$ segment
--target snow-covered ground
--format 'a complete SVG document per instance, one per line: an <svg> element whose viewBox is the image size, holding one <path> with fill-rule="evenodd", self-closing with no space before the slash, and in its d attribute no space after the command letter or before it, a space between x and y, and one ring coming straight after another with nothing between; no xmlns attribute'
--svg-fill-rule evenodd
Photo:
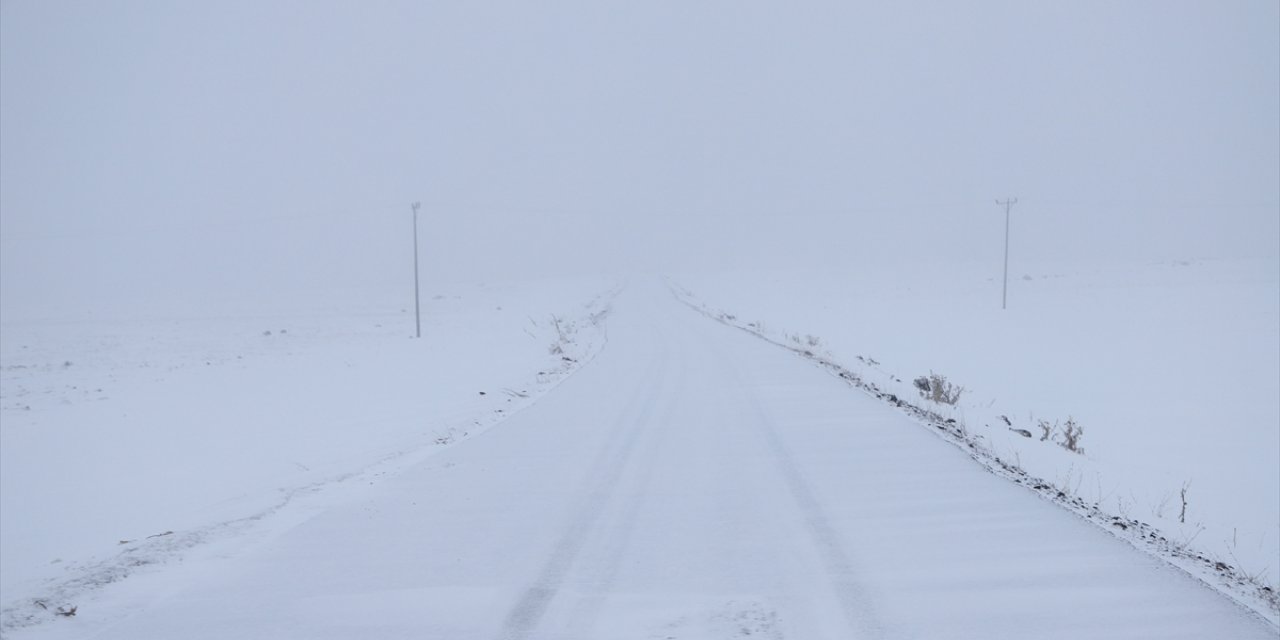
<svg viewBox="0 0 1280 640"><path fill-rule="evenodd" d="M674 278L711 309L733 316L737 324L831 359L900 397L922 401L913 380L936 372L964 390L956 406L923 403L960 423L995 455L1110 513L1148 523L1171 540L1234 567L1273 589L1280 588L1280 323L1280 270L1274 261L1189 261L1155 264L1012 267L1008 309L1002 311L999 264L991 267L699 274ZM1079 454L1065 450L1061 430L1069 418L1083 428ZM1039 421L1058 426L1047 441Z"/></svg>
<svg viewBox="0 0 1280 640"><path fill-rule="evenodd" d="M182 562L153 568L54 606L77 605L77 615L14 631L13 637L44 638L676 638L688 639L771 638L1268 638L1275 628L1159 559L1134 549L1024 489L995 477L882 401L857 392L802 358L700 316L676 301L658 281L629 286L613 302L606 347L548 394L488 431L384 473L310 493L236 535L193 547Z"/></svg>
<svg viewBox="0 0 1280 640"><path fill-rule="evenodd" d="M601 317L614 283L601 277L510 285L425 286L422 339L414 339L413 307L348 305L302 314L250 315L251 311L199 318L118 310L112 317L24 317L11 306L0 329L0 585L6 627L42 611L35 598L56 604L134 571L137 566L179 559L185 550L269 513L303 493L358 478L361 471L448 445L484 430L555 384L603 344Z"/></svg>

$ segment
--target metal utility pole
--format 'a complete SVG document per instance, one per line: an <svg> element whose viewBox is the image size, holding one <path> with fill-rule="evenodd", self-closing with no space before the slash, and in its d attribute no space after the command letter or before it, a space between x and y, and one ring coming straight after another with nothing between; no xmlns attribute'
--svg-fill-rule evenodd
<svg viewBox="0 0 1280 640"><path fill-rule="evenodd" d="M413 202L411 206L413 213L413 236L414 258L414 277L415 299L415 314L416 338L421 338L419 278L418 253L418 213L420 206L420 202Z"/></svg>
<svg viewBox="0 0 1280 640"><path fill-rule="evenodd" d="M1007 308L1008 259L1009 251L1009 233L1010 211L1013 204L1017 203L1017 198L1007 198L1004 202L996 200L996 204L1005 207L1006 215L1005 238L1004 261L1004 278L1002 296L1002 310Z"/></svg>

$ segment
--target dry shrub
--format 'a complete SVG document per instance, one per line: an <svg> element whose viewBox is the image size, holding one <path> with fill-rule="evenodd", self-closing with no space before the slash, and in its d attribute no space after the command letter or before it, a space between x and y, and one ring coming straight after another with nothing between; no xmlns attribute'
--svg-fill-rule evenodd
<svg viewBox="0 0 1280 640"><path fill-rule="evenodd" d="M918 389L922 397L939 404L955 405L964 391L963 387L950 383L944 376L931 371L928 377L918 377L913 382L914 386Z"/></svg>

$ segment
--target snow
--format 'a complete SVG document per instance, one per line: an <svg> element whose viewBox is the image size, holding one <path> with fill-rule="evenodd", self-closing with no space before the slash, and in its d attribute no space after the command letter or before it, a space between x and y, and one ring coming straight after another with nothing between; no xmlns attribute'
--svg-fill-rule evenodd
<svg viewBox="0 0 1280 640"><path fill-rule="evenodd" d="M1112 513L1150 523L1167 536L1276 588L1280 587L1280 349L1280 270L1273 261L1190 260L1158 264L1013 266L1007 310L1001 310L1000 267L901 268L840 273L825 271L704 274L675 278L707 304L792 345L807 345L810 334L820 342L812 348L903 398L920 398L911 380L935 371L966 390L957 407L932 407L959 420L999 457ZM1083 426L1083 455L1070 453L1053 441L1041 442L1040 418L1061 425L1070 417ZM1186 523L1179 522L1182 486L1187 486ZM1026 439L1010 429L1028 429L1034 436Z"/></svg>
<svg viewBox="0 0 1280 640"><path fill-rule="evenodd" d="M269 637L342 638L372 637L525 638L937 637L972 638L1274 637L1274 627L1172 567L985 470L903 414L784 350L709 321L680 304L657 282L633 283L613 303L607 347L547 395L493 428L386 475L338 484L265 516L246 535L225 537L190 550L182 563L142 569L132 578L81 595L77 616L10 632L25 638Z"/></svg>
<svg viewBox="0 0 1280 640"><path fill-rule="evenodd" d="M0 561L5 607L25 597L40 597L70 580L109 570L132 553L145 555L165 532L191 532L268 512L304 488L326 484L408 451L448 444L481 430L558 381L573 363L562 359L587 357L599 344L598 329L588 324L563 355L549 352L560 339L551 320L557 316L566 330L586 320L611 283L598 278L528 284L435 286L428 289L422 339L413 339L413 314L394 308L337 309L300 316L193 318L146 316L108 320L11 320L3 324L0 345L0 503Z"/></svg>
<svg viewBox="0 0 1280 640"><path fill-rule="evenodd" d="M1280 3L1059 3L643 2L305 3L0 2L0 636L25 637L1029 637L1275 637L1280 607L1280 157ZM923 400L913 381L932 372L966 388L954 408ZM1010 309L999 310L999 256L1010 225L1003 199L1013 197ZM1038 436L1040 422L1084 426L1079 452ZM414 340L412 286L423 279L423 338ZM628 274L672 274L681 296L652 279Z"/></svg>

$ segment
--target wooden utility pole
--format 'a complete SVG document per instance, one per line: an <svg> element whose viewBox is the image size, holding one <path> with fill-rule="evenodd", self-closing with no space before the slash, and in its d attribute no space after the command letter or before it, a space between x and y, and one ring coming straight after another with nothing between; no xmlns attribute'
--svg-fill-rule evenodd
<svg viewBox="0 0 1280 640"><path fill-rule="evenodd" d="M1006 213L1005 238L1004 259L1004 277L1002 295L1002 310L1007 308L1008 261L1009 251L1009 235L1010 213L1012 205L1017 203L1017 198L1007 198L1004 202L996 200L997 205L1004 206Z"/></svg>
<svg viewBox="0 0 1280 640"><path fill-rule="evenodd" d="M415 324L416 328L415 337L420 339L421 335L420 310L419 271L418 256L418 213L420 206L420 202L413 202L411 206L413 213L413 237L414 259L414 277L415 299Z"/></svg>

